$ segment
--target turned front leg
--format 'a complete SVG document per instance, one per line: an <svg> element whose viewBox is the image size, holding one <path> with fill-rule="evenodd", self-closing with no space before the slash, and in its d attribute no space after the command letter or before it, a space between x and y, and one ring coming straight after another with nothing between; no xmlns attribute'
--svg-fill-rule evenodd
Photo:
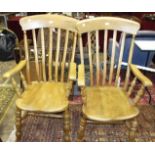
<svg viewBox="0 0 155 155"><path fill-rule="evenodd" d="M130 142L135 142L135 137L137 129L138 124L136 119L134 119L131 123L129 134L128 136L130 137L128 137Z"/></svg>
<svg viewBox="0 0 155 155"><path fill-rule="evenodd" d="M17 106L16 108L16 141L20 141L21 137L21 111Z"/></svg>
<svg viewBox="0 0 155 155"><path fill-rule="evenodd" d="M70 125L71 127L70 122L70 116L68 108L64 113L64 141L71 141L71 137L70 133L71 131L70 132L71 128Z"/></svg>

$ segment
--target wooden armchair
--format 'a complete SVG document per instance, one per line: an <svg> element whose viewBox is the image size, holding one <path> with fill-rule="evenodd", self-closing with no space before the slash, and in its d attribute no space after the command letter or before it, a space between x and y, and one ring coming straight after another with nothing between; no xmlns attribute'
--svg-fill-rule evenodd
<svg viewBox="0 0 155 155"><path fill-rule="evenodd" d="M38 15L25 17L20 20L20 24L24 33L25 59L20 61L18 65L3 75L4 78L10 78L18 96L18 98L16 101L16 139L18 142L21 138L21 127L22 123L21 122L22 118L21 111L40 113L45 113L49 116L54 117L61 117L56 114L62 115L64 119L64 141L70 141L70 117L68 111L68 98L70 94L72 87L72 81L76 79L76 64L74 63L74 59L76 46L77 32L76 28L77 20L72 18L59 15L54 15L47 14L43 15ZM24 91L20 91L13 76L19 72L24 87ZM30 57L30 50L28 44L27 33L32 32L33 48L34 50L33 55L35 57ZM41 49L38 50L36 38L39 30L41 31ZM45 48L45 41L44 29L48 30L48 39L49 37L48 47ZM56 42L56 48L57 49L53 50L53 31L57 31ZM63 44L61 42L61 31L65 32L65 40ZM72 46L68 47L68 41L71 36L72 38ZM63 51L60 51L60 47L63 47ZM37 78L32 78L34 74Z"/></svg>
<svg viewBox="0 0 155 155"><path fill-rule="evenodd" d="M140 113L137 105L140 98L143 94L144 88L152 85L152 82L139 71L136 66L132 64L132 59L134 44L134 39L136 34L140 27L140 24L136 22L120 18L106 17L99 17L92 19L88 19L81 21L77 24L77 27L79 35L79 42L81 59L81 63L78 67L78 84L81 89L82 101L83 99L82 115L80 121L80 127L78 133L78 141L84 141L84 132L86 127L86 123L90 121L101 123L115 123L123 121L131 120L129 124L131 124L129 132L129 140L132 141L134 140L134 134L136 130L137 125L136 116ZM118 85L119 77L122 76L121 69L122 60L124 49L124 44L127 33L128 34L132 35L132 40L129 53L128 60L128 67L127 65L124 81L122 77L121 85ZM90 80L90 84L86 86L85 76L85 72L86 66L84 61L84 57L83 46L82 35L87 33L88 49L87 53L89 60L89 70ZM114 67L115 49L117 38L121 31L123 36L119 56L118 64L117 68ZM96 39L95 62L95 68L93 65L90 33L95 32ZM108 37L110 33L113 33L112 53L110 58L108 58L108 49L107 51L108 43ZM101 32L104 37L103 42L103 51L100 51L99 46L99 39ZM133 91L138 81L141 85L135 96L131 97L134 94ZM130 77L134 77L132 81L130 81ZM100 56L104 56L101 60ZM103 67L100 67L102 63Z"/></svg>

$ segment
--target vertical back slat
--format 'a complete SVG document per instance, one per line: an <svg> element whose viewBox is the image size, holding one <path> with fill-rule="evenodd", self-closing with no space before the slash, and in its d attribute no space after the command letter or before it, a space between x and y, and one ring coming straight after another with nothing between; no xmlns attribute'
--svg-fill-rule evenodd
<svg viewBox="0 0 155 155"><path fill-rule="evenodd" d="M100 72L100 68L99 55L99 31L96 31L96 81L97 87L99 85L100 75L99 76Z"/></svg>
<svg viewBox="0 0 155 155"><path fill-rule="evenodd" d="M57 83L58 79L58 72L59 60L60 46L60 42L61 32L60 28L58 28L57 41L56 49L56 53L55 66L55 80Z"/></svg>
<svg viewBox="0 0 155 155"><path fill-rule="evenodd" d="M123 32L122 37L121 45L119 58L118 62L117 73L116 74L115 85L117 85L120 73L122 60L123 56L124 48L125 42L126 34L127 33Z"/></svg>
<svg viewBox="0 0 155 155"><path fill-rule="evenodd" d="M84 64L84 60L83 51L83 47L82 36L80 34L79 39L80 50L80 54L81 64Z"/></svg>
<svg viewBox="0 0 155 155"><path fill-rule="evenodd" d="M104 33L104 48L103 55L104 59L103 57L104 64L103 71L103 86L106 82L107 72L107 46L108 34L108 30L105 30Z"/></svg>
<svg viewBox="0 0 155 155"><path fill-rule="evenodd" d="M118 31L114 30L113 37L112 49L112 53L110 67L110 71L109 80L109 84L111 84L113 76L114 65L115 51L116 44L117 32Z"/></svg>
<svg viewBox="0 0 155 155"><path fill-rule="evenodd" d="M127 90L129 80L130 74L130 70L129 65L131 64L133 53L134 45L135 35L133 35L132 38L130 48L128 60L128 65L126 73L125 81L124 86L124 90Z"/></svg>
<svg viewBox="0 0 155 155"><path fill-rule="evenodd" d="M53 80L52 79L52 60L53 50L52 52L53 46L53 34L52 27L50 27L49 30L49 45L48 58L48 65L49 63L48 68L48 72L49 76L48 74L49 78L49 81Z"/></svg>
<svg viewBox="0 0 155 155"><path fill-rule="evenodd" d="M30 69L29 56L28 47L28 43L26 31L24 31L24 45L25 51L24 49L25 53L25 57L27 62L26 65L26 75L28 84L30 84L31 81L30 76Z"/></svg>
<svg viewBox="0 0 155 155"><path fill-rule="evenodd" d="M41 40L42 54L42 64L43 76L43 80L46 81L46 70L45 57L46 59L45 50L45 43L44 34L44 30L45 29L41 28Z"/></svg>
<svg viewBox="0 0 155 155"><path fill-rule="evenodd" d="M89 31L88 34L88 48L89 60L90 74L90 85L93 86L93 70L92 57L91 44L91 35Z"/></svg>
<svg viewBox="0 0 155 155"><path fill-rule="evenodd" d="M74 32L74 39L73 44L72 53L71 62L74 62L75 55L76 47L77 36L77 32Z"/></svg>
<svg viewBox="0 0 155 155"><path fill-rule="evenodd" d="M37 77L38 81L40 81L39 67L38 56L37 44L36 40L36 36L35 29L33 29L32 32L33 40L34 48L35 62L36 69Z"/></svg>
<svg viewBox="0 0 155 155"><path fill-rule="evenodd" d="M64 49L62 61L61 66L61 82L65 81L64 80L64 70L66 61L67 49L68 43L69 31L68 30L66 31L65 42Z"/></svg>

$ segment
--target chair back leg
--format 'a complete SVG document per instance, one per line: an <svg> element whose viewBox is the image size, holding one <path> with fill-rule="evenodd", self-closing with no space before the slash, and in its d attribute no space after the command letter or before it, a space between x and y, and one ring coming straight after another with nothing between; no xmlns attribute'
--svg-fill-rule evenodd
<svg viewBox="0 0 155 155"><path fill-rule="evenodd" d="M77 141L80 141L78 142L83 141L84 141L84 135L87 121L85 117L83 116L81 116L80 123L80 128L79 128Z"/></svg>
<svg viewBox="0 0 155 155"><path fill-rule="evenodd" d="M17 106L16 108L16 141L20 141L21 139L21 111Z"/></svg>
<svg viewBox="0 0 155 155"><path fill-rule="evenodd" d="M64 141L66 142L70 142L71 141L71 137L70 133L71 131L71 127L70 122L71 124L69 111L68 108L64 113Z"/></svg>

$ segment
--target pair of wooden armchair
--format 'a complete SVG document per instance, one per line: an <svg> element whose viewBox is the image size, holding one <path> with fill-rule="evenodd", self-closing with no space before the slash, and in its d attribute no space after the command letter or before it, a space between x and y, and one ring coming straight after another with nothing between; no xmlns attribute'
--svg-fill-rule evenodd
<svg viewBox="0 0 155 155"><path fill-rule="evenodd" d="M70 132L71 129L70 124L70 117L68 109L69 102L68 98L71 92L73 81L76 81L77 71L76 63L74 61L77 46L77 42L80 50L81 62L78 68L78 84L81 89L81 92L83 104L82 112L78 134L78 141L84 141L84 133L87 121L88 120L104 123L115 123L132 119L131 128L129 135L130 140L133 140L137 124L135 117L140 113L136 105L143 94L145 87L152 85L151 81L140 72L132 62L133 47L135 34L136 34L140 27L139 23L125 19L109 17L101 17L79 21L72 18L59 15L53 15L47 14L45 15L40 15L25 17L20 20L20 23L24 33L25 56L25 60L21 60L17 66L4 74L3 78L10 78L18 96L16 103L16 139L18 142L21 138L21 128L22 112L24 111L28 112L45 113L49 114L53 117L57 117L57 114L62 114L64 119L64 141L71 141ZM124 48L125 37L126 37L127 32L133 36L130 49L127 69L126 70L125 82L119 86L118 83L121 71L121 65ZM122 32L123 36L122 40L122 44L119 57L118 67L114 69L115 47L118 32ZM88 55L90 79L90 85L86 87L85 80L85 61L84 54ZM30 30L32 34L34 51L34 59L30 59L30 52L27 34ZM95 54L96 60L94 64L92 61L91 36L91 32L95 33L95 41L96 45ZM111 57L108 57L107 45L108 43L108 34L112 31L113 33L113 38L112 53ZM14 79L14 74L19 73L21 78L23 91L19 90L16 82ZM141 81L141 86L137 94L134 98L130 98L131 95L137 81ZM88 50L83 54L83 41L82 37L86 32ZM99 51L99 34L100 30L104 37L103 42L103 51ZM38 52L37 39L38 30L40 30L41 48L41 53ZM56 49L53 51L53 32L57 31L56 40ZM44 46L46 41L45 38L44 31L45 27L49 38L48 48ZM61 31L65 32L65 41L61 42ZM131 83L129 78L132 71L134 77ZM100 53L103 52L103 62L100 62ZM68 41L70 37L72 41L71 46L68 46ZM59 47L64 47L62 52ZM32 75L36 75L35 81ZM104 64L101 69L100 64ZM34 65L30 65L32 61Z"/></svg>

